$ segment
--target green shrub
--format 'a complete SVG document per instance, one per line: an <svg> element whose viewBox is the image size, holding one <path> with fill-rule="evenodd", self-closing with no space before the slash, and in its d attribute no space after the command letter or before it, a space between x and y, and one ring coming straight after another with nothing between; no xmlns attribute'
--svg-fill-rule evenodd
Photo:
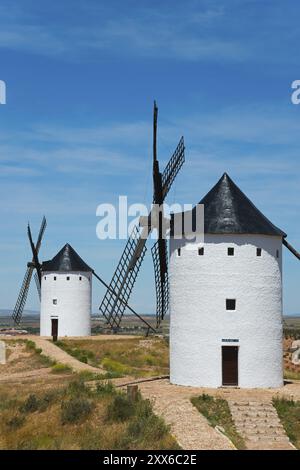
<svg viewBox="0 0 300 470"><path fill-rule="evenodd" d="M101 382L97 383L96 388L96 394L99 395L112 395L117 392L116 391L114 386L110 381L102 383Z"/></svg>
<svg viewBox="0 0 300 470"><path fill-rule="evenodd" d="M32 413L38 410L39 408L39 401L35 394L30 394L29 396L23 403L19 408L20 412L25 413Z"/></svg>
<svg viewBox="0 0 300 470"><path fill-rule="evenodd" d="M71 397L80 397L91 396L92 392L91 391L87 386L86 388L84 381L80 379L78 379L69 383L69 384L65 392L65 395Z"/></svg>
<svg viewBox="0 0 300 470"><path fill-rule="evenodd" d="M26 348L29 350L34 350L35 352L36 346L34 342L30 340L26 340Z"/></svg>
<svg viewBox="0 0 300 470"><path fill-rule="evenodd" d="M84 398L72 398L67 401L62 402L61 409L61 421L63 425L69 423L76 423L85 419L90 415L93 409L93 404L91 401Z"/></svg>
<svg viewBox="0 0 300 470"><path fill-rule="evenodd" d="M273 398L273 404L276 410L286 432L289 438L296 448L300 450L300 401L296 401L287 399L282 397Z"/></svg>
<svg viewBox="0 0 300 470"><path fill-rule="evenodd" d="M47 411L45 410L49 407L48 406L56 402L60 397L62 392L58 389L59 390L51 390L45 393L41 399L39 401L39 411L42 412Z"/></svg>
<svg viewBox="0 0 300 470"><path fill-rule="evenodd" d="M131 369L127 366L117 361L107 357L105 358L104 358L101 364L104 368L110 372L116 373L121 375L125 375L130 373L131 371Z"/></svg>
<svg viewBox="0 0 300 470"><path fill-rule="evenodd" d="M71 367L65 364L59 363L57 363L52 366L52 373L60 374L72 372L72 371Z"/></svg>
<svg viewBox="0 0 300 470"><path fill-rule="evenodd" d="M20 415L16 415L9 419L6 423L8 427L14 430L19 428L24 424L25 420L25 416Z"/></svg>
<svg viewBox="0 0 300 470"><path fill-rule="evenodd" d="M245 443L241 435L238 433L233 420L228 403L225 399L220 398L211 396L207 394L203 394L199 396L190 398L192 403L205 417L213 427L217 426L222 426L228 438L232 441L236 448L241 449L245 449Z"/></svg>
<svg viewBox="0 0 300 470"><path fill-rule="evenodd" d="M47 366L45 367L50 367L56 364L56 361L51 360L50 358L42 354L42 350L41 348L37 348L35 343L34 342L30 340L26 340L26 349L30 350L30 351L34 352L39 355L39 359L42 365Z"/></svg>
<svg viewBox="0 0 300 470"><path fill-rule="evenodd" d="M135 406L133 402L129 401L126 395L119 393L114 397L112 401L109 405L107 409L107 420L112 421L125 421L131 417L135 414Z"/></svg>

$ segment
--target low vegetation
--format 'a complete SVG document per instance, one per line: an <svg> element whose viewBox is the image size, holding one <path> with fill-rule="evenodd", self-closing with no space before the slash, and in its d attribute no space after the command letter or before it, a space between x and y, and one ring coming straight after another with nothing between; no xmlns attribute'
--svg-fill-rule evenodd
<svg viewBox="0 0 300 470"><path fill-rule="evenodd" d="M91 339L77 340L62 339L56 343L62 349L82 362L98 367L104 368L110 374L110 378L126 376L127 375L135 377L147 377L159 375L167 375L169 372L169 362L168 345L165 339L159 338L142 339L136 336L136 338L112 340Z"/></svg>
<svg viewBox="0 0 300 470"><path fill-rule="evenodd" d="M57 363L52 366L52 373L59 374L69 373L72 372L72 368L65 364L59 363Z"/></svg>
<svg viewBox="0 0 300 470"><path fill-rule="evenodd" d="M237 431L233 420L231 414L227 401L223 399L219 398L215 398L207 394L203 394L198 397L193 397L191 400L192 404L197 408L199 412L203 414L205 417L213 427L219 426L224 429L224 434L230 439L237 449L245 449L245 443L242 437Z"/></svg>
<svg viewBox="0 0 300 470"><path fill-rule="evenodd" d="M289 400L284 398L273 398L273 404L277 411L278 415L287 434L290 440L295 446L296 448L300 449L300 401Z"/></svg>
<svg viewBox="0 0 300 470"><path fill-rule="evenodd" d="M300 380L300 372L296 372L285 369L284 372L284 379L291 380Z"/></svg>
<svg viewBox="0 0 300 470"><path fill-rule="evenodd" d="M164 421L153 413L151 403L138 396L136 401L131 402L125 393L117 390L110 382L101 381L92 389L86 386L83 380L77 379L62 387L55 387L50 390L31 393L26 396L21 394L12 400L8 393L0 393L1 412L0 417L0 449L7 449L103 449L152 449L156 450L167 449L178 449L178 444L170 434L169 430Z"/></svg>
<svg viewBox="0 0 300 470"><path fill-rule="evenodd" d="M42 349L36 347L36 345L33 341L29 340L25 340L26 349L29 351L30 351L36 355L39 362L41 366L46 367L51 367L55 365L57 363L48 357L42 354Z"/></svg>

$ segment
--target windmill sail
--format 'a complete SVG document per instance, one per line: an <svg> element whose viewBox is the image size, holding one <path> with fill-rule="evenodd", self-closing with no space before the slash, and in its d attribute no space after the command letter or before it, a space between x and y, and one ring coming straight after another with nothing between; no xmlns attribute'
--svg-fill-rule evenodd
<svg viewBox="0 0 300 470"><path fill-rule="evenodd" d="M172 185L185 160L185 154L184 139L182 136L175 151L165 169L162 175L162 184L163 188L162 191L164 200Z"/></svg>
<svg viewBox="0 0 300 470"><path fill-rule="evenodd" d="M41 224L36 244L35 246L33 242L30 227L28 224L28 236L31 247L32 253L32 262L28 264L18 297L16 303L12 316L13 319L16 324L19 324L22 318L23 311L25 306L32 277L34 269L36 269L36 273L35 280L37 284L39 296L40 296L40 267L38 259L38 255L41 245L45 230L47 225L45 216L44 216Z"/></svg>
<svg viewBox="0 0 300 470"><path fill-rule="evenodd" d="M283 245L285 245L292 254L294 254L295 257L300 260L300 254L293 246L288 243L286 239L283 238Z"/></svg>
<svg viewBox="0 0 300 470"><path fill-rule="evenodd" d="M28 267L25 274L19 294L17 300L12 316L13 319L16 324L20 323L27 298L30 284L34 268L35 267Z"/></svg>
<svg viewBox="0 0 300 470"><path fill-rule="evenodd" d="M40 302L41 300L41 286L39 278L37 274L37 272L35 272L34 277L34 278L36 285L39 298Z"/></svg>
<svg viewBox="0 0 300 470"><path fill-rule="evenodd" d="M158 240L151 249L154 269L155 284L156 298L156 322L157 328L161 322L164 318L168 311L169 305L169 286L168 273L166 268L165 271L161 270L161 265L160 261L162 258L160 254L160 249L159 244L163 244L165 246L162 250L165 261L165 265L167 269L167 244L166 240Z"/></svg>
<svg viewBox="0 0 300 470"><path fill-rule="evenodd" d="M100 306L99 309L106 319L110 326L118 328L122 319L125 309L133 288L147 249L145 245L146 241L140 237L138 228L134 227L133 231L127 242L124 250L115 272Z"/></svg>
<svg viewBox="0 0 300 470"><path fill-rule="evenodd" d="M157 123L158 109L154 101L153 128L153 202L156 206L147 217L141 233L136 226L134 231L127 243L107 291L106 292L99 309L102 313L111 327L119 328L128 301L133 289L138 274L146 252L146 241L153 227L151 218L155 218L155 222L154 226L158 229L158 241L154 246L152 250L152 254L154 265L155 280L157 301L157 327L166 313L168 306L168 284L167 261L167 252L163 220L164 222L163 203L165 198L171 187L174 180L184 161L184 141L182 137L163 174L160 173L159 166L159 162L157 158Z"/></svg>

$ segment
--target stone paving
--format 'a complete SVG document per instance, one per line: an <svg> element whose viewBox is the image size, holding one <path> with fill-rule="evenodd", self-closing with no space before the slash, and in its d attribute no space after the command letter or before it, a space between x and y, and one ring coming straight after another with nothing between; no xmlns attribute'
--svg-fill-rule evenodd
<svg viewBox="0 0 300 470"><path fill-rule="evenodd" d="M290 442L280 421L275 408L274 407L271 402L229 400L228 402L233 419L237 430L244 439L246 444L247 449L258 450L291 450L295 449L293 445Z"/></svg>
<svg viewBox="0 0 300 470"><path fill-rule="evenodd" d="M155 413L162 415L167 423L171 425L171 429L175 437L184 449L229 449L230 445L224 435L221 441L219 432L210 426L208 422L193 406L190 402L191 397L205 393L227 400L239 431L246 441L247 449L281 449L290 450L294 448L288 439L280 422L276 411L271 402L273 396L284 396L288 398L300 399L300 384L289 384L279 389L228 389L224 388L212 389L171 385L167 379L150 382L139 383L139 387L144 397L148 398L153 401ZM254 427L256 422L258 428Z"/></svg>

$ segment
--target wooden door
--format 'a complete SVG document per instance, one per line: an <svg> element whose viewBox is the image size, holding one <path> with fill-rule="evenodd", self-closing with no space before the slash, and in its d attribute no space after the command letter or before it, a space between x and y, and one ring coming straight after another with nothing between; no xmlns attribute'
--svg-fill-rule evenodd
<svg viewBox="0 0 300 470"><path fill-rule="evenodd" d="M226 386L237 386L238 384L238 346L222 346L222 385Z"/></svg>
<svg viewBox="0 0 300 470"><path fill-rule="evenodd" d="M58 319L53 319L52 317L51 322L51 336L53 337L53 341L57 341L58 333Z"/></svg>

